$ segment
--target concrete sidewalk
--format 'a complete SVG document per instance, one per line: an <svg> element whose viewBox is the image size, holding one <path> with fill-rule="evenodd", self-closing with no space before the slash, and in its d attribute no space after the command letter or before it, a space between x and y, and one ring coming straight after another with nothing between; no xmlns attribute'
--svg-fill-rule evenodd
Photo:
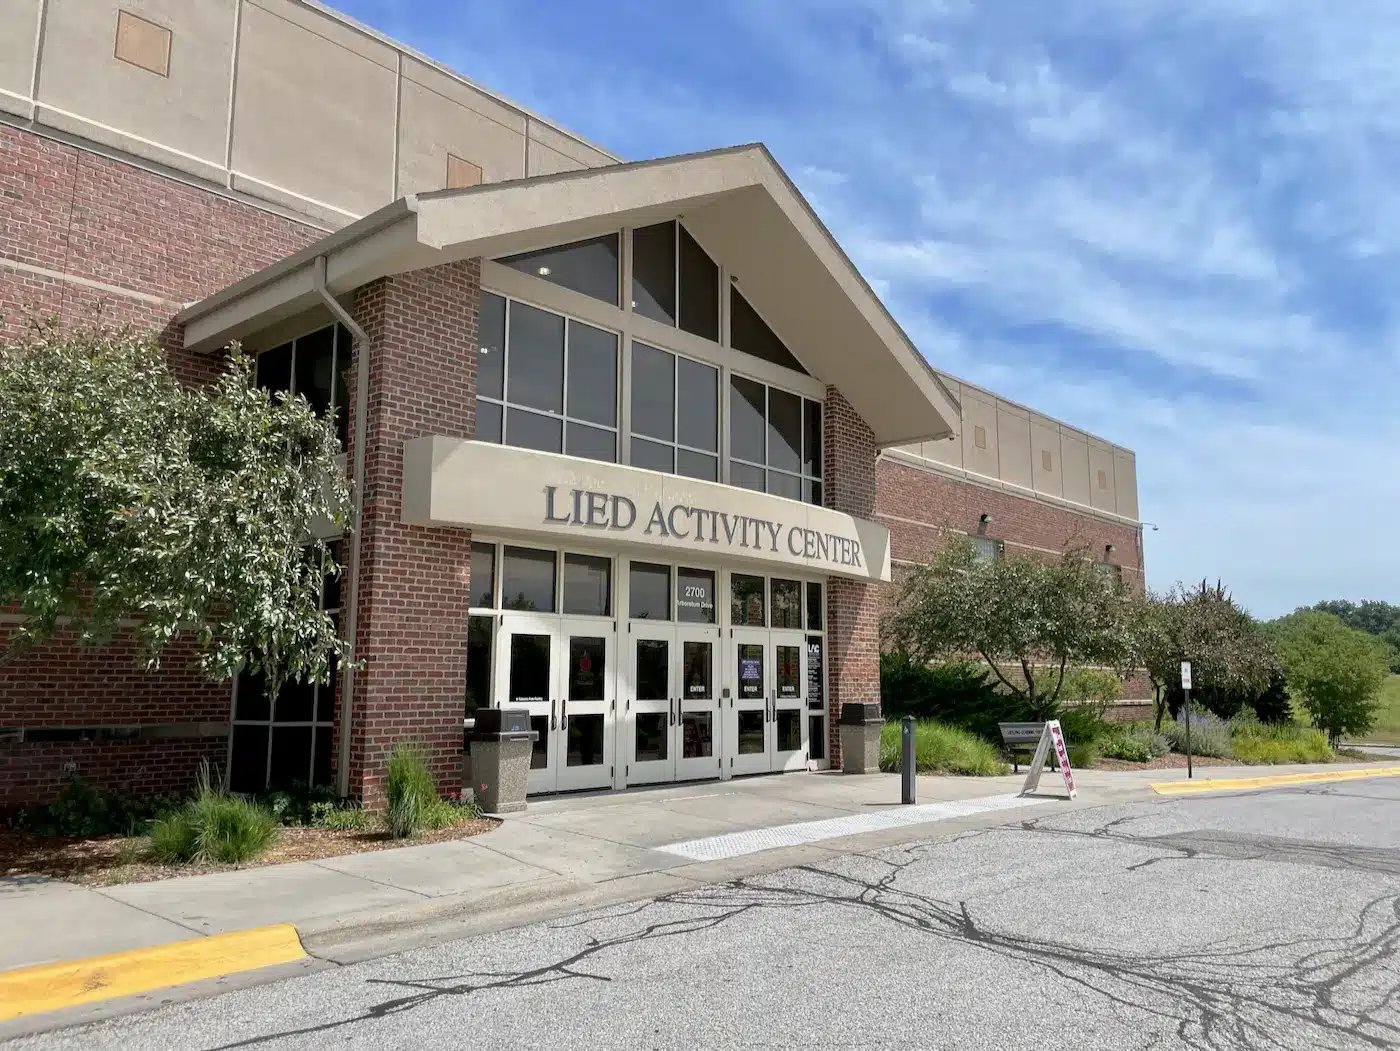
<svg viewBox="0 0 1400 1051"><path fill-rule="evenodd" d="M938 836L1063 810L1151 795L1151 783L1185 778L1184 771L1076 772L1080 796L1073 804L1063 799L1058 776L1044 775L1041 796L1008 804L1021 787L1022 776L986 778L920 777L919 804L982 800L986 806L1016 806L960 816L958 807L930 808L943 816L935 823L908 823L774 849L757 848L707 861L659 848L738 833L900 809L897 775L795 774L533 801L525 813L510 816L498 829L471 839L100 889L35 878L0 879L0 927L10 936L0 941L0 971L281 923L294 924L312 956L342 962L583 908L798 864L811 858ZM1258 775L1259 768L1209 767L1198 773L1213 778ZM1268 772L1286 774L1318 767L1277 767ZM833 823L838 830L863 825L857 821ZM1339 764L1326 769L1364 768L1365 764Z"/></svg>

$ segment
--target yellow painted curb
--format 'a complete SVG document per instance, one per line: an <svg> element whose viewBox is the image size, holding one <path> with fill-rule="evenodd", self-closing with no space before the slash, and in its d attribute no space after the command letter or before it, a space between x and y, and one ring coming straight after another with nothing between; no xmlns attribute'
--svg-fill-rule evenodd
<svg viewBox="0 0 1400 1051"><path fill-rule="evenodd" d="M279 924L120 952L0 972L0 1021L90 1003L302 959L307 957L293 925Z"/></svg>
<svg viewBox="0 0 1400 1051"><path fill-rule="evenodd" d="M1212 779L1175 781L1152 783L1150 787L1159 794L1168 795L1191 794L1215 791L1235 791L1313 783L1346 781L1380 777L1400 776L1400 767L1393 766L1339 771L1324 771L1230 779Z"/></svg>

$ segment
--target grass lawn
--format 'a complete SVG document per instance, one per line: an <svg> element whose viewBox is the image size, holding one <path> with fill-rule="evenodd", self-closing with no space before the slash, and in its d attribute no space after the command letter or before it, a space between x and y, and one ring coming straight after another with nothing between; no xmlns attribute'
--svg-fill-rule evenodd
<svg viewBox="0 0 1400 1051"><path fill-rule="evenodd" d="M1377 721L1371 732L1365 738L1366 742L1400 745L1400 675L1391 675L1382 689Z"/></svg>

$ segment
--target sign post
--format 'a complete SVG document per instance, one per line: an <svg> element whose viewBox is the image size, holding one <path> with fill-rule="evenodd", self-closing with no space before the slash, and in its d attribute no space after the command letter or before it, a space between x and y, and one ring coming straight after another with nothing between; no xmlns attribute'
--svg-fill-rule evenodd
<svg viewBox="0 0 1400 1051"><path fill-rule="evenodd" d="M1187 751L1188 773L1188 779L1193 779L1193 764L1191 740L1191 721L1190 694L1192 687L1192 667L1190 661L1181 661L1181 679L1183 694L1183 702L1185 717L1185 731Z"/></svg>
<svg viewBox="0 0 1400 1051"><path fill-rule="evenodd" d="M1056 760L1069 798L1074 799L1078 794L1062 729L1058 719L1046 722L1033 760L1028 768L1028 774L1023 786L1022 795L1030 793L1036 789L1050 749L1053 748Z"/></svg>

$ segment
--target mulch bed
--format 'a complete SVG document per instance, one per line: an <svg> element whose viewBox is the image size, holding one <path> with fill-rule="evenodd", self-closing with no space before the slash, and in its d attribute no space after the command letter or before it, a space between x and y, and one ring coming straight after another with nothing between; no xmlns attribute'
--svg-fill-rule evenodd
<svg viewBox="0 0 1400 1051"><path fill-rule="evenodd" d="M44 876L91 887L147 881L334 857L467 838L495 829L501 822L480 817L449 828L424 833L408 839L392 839L384 831L337 831L308 827L283 827L275 844L261 858L240 865L218 864L165 864L141 858L144 838L107 837L103 838L46 837L10 830L0 830L0 877Z"/></svg>

